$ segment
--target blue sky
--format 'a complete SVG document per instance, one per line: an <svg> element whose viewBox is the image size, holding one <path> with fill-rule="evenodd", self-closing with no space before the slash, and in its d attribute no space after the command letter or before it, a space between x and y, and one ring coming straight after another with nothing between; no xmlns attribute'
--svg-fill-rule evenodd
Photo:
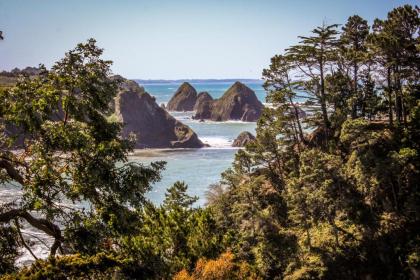
<svg viewBox="0 0 420 280"><path fill-rule="evenodd" d="M263 68L268 65L270 57L297 42L297 35L306 35L315 27L324 21L328 23L344 23L350 15L357 14L372 22L375 17L384 18L390 9L405 4L417 5L419 1L373 0L334 0L315 1L291 0L278 1L263 0L243 1L227 0L196 1L154 0L147 1L77 0L70 1L48 0L0 0L0 29L4 32L5 40L0 43L0 70L9 70L15 67L35 66L42 62L49 67L78 43L92 37L98 41L98 45L105 49L104 57L114 61L113 72L129 78L155 79L206 78L259 78Z"/></svg>

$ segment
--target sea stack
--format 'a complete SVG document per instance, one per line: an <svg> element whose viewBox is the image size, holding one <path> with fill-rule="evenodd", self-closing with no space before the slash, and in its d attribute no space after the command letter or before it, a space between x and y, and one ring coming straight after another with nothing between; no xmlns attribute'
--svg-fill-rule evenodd
<svg viewBox="0 0 420 280"><path fill-rule="evenodd" d="M170 100L167 105L167 110L172 111L192 111L195 105L197 98L197 92L193 86L187 82L184 82L177 90L174 95Z"/></svg>
<svg viewBox="0 0 420 280"><path fill-rule="evenodd" d="M196 102L194 106L193 110L196 111L202 103L210 101L213 101L213 99L211 95L207 92L200 92L197 97Z"/></svg>
<svg viewBox="0 0 420 280"><path fill-rule="evenodd" d="M252 142L256 140L255 136L250 133L251 132L245 131L243 133L242 131L234 141L232 145L232 147L243 147Z"/></svg>
<svg viewBox="0 0 420 280"><path fill-rule="evenodd" d="M257 121L261 114L263 109L263 105L257 98L253 90L240 82L235 82L224 94L221 98L216 100L203 102L197 106L196 114L194 115L194 119L209 119L216 121L239 120L249 122L253 122Z"/></svg>
<svg viewBox="0 0 420 280"><path fill-rule="evenodd" d="M156 103L154 98L147 93L135 81L124 80L120 88L120 91L115 100L115 113L118 119L123 123L122 136L126 138L133 133L136 137L136 141L135 148L200 148L205 146L198 138L196 134L190 128L174 118Z"/></svg>

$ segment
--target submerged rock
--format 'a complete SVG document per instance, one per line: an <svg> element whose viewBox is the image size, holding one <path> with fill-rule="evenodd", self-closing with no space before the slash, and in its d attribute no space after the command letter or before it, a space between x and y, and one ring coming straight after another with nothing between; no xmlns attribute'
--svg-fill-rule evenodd
<svg viewBox="0 0 420 280"><path fill-rule="evenodd" d="M177 120L155 102L155 99L146 92L135 81L123 80L120 91L115 100L115 113L118 119L123 122L122 136L126 138L132 133L136 136L136 141L135 148L200 148L205 146L198 138L192 129Z"/></svg>
<svg viewBox="0 0 420 280"><path fill-rule="evenodd" d="M250 143L256 140L255 136L249 132L248 131L244 131L243 133L242 131L234 141L232 145L232 147L243 147L249 143Z"/></svg>
<svg viewBox="0 0 420 280"><path fill-rule="evenodd" d="M184 82L177 90L174 95L170 100L167 105L167 109L170 111L192 111L195 105L197 98L197 93L194 87L191 86L188 82Z"/></svg>
<svg viewBox="0 0 420 280"><path fill-rule="evenodd" d="M196 113L193 118L196 119L210 119L214 121L240 120L243 121L252 122L257 121L261 114L263 109L263 105L257 98L254 92L247 86L239 82L235 82L224 94L220 99L209 101L201 102L197 107Z"/></svg>

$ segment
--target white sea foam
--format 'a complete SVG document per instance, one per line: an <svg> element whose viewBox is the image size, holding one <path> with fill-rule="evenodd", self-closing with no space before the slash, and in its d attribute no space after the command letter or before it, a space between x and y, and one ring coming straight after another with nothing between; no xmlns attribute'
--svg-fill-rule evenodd
<svg viewBox="0 0 420 280"><path fill-rule="evenodd" d="M187 111L183 112L173 111L168 111L174 118L180 121L186 121L196 123L205 124L203 125L210 124L218 124L216 125L225 124L250 124L253 122L249 122L238 120L217 121L207 120L192 119L195 113L195 111Z"/></svg>
<svg viewBox="0 0 420 280"><path fill-rule="evenodd" d="M54 241L51 237L42 232L34 230L34 229L26 225L23 226L26 227L21 230L23 236L27 243L32 245L31 249L37 258L45 259L48 257L50 248ZM35 260L26 248L20 248L21 254L16 261L16 264L18 267L27 266L33 263Z"/></svg>
<svg viewBox="0 0 420 280"><path fill-rule="evenodd" d="M246 125L255 124L252 122L248 122L237 120L220 121L204 120L205 121L197 120L190 120L190 122L203 124L204 125L225 125L229 124L242 125Z"/></svg>
<svg viewBox="0 0 420 280"><path fill-rule="evenodd" d="M206 136L204 137L200 137L200 140L204 143L210 145L210 148L231 148L232 143L233 141L225 137L215 136Z"/></svg>

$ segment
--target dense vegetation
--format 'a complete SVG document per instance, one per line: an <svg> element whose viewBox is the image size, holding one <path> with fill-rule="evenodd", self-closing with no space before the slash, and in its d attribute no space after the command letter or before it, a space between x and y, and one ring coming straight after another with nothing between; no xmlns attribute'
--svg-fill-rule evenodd
<svg viewBox="0 0 420 280"><path fill-rule="evenodd" d="M164 163L143 166L126 161L132 142L119 139L120 124L108 121L109 105L117 91L118 81L110 78L109 62L100 59L101 51L92 40L72 50L48 72L44 71L35 78L21 79L15 87L1 91L1 118L3 123L0 153L1 184L20 183L23 193L22 200L2 206L0 213L0 271L5 279L214 279L415 279L420 277L420 82L420 30L419 8L406 5L390 11L386 20L375 20L371 27L360 16L351 16L343 26L325 25L315 28L309 37L300 37L300 43L273 57L270 66L263 71L267 100L274 105L266 109L258 122L256 141L237 153L233 166L223 174L223 181L209 188L206 208L192 208L196 198L188 196L186 184L179 182L168 189L164 203L157 207L143 197L158 178ZM53 237L50 257L18 271L14 265L18 247L30 248L19 235L23 221ZM62 202L86 202L90 207L67 209ZM19 137L10 137L7 126L13 124L23 134ZM22 146L21 150L10 152L19 140ZM306 99L305 104L296 104L298 98ZM300 108L307 109L304 117Z"/></svg>

